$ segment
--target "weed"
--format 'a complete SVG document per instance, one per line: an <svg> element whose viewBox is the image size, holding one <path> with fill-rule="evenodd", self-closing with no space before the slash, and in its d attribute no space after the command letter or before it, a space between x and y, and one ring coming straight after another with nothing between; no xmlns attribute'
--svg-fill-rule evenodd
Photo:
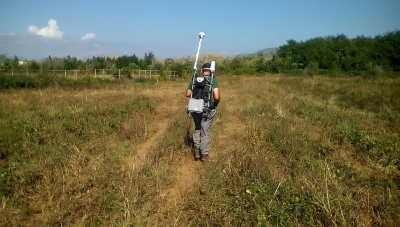
<svg viewBox="0 0 400 227"><path fill-rule="evenodd" d="M0 196L2 197L6 196L7 198L11 192L12 186L12 181L11 183L12 177L12 173L11 168L6 168L0 167Z"/></svg>

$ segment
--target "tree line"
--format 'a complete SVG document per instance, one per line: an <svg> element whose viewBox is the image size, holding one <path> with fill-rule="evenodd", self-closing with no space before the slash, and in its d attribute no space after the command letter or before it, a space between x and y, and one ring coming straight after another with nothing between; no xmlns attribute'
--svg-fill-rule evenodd
<svg viewBox="0 0 400 227"><path fill-rule="evenodd" d="M282 59L282 67L288 69L304 68L308 66L312 63L317 63L320 69L348 72L355 70L367 70L377 65L386 71L400 71L400 30L394 32L390 32L382 36L378 35L373 38L369 37L361 36L351 39L342 34L335 36L319 37L308 40L304 42L297 42L294 40L288 40L286 45L281 46L277 52L277 56Z"/></svg>
<svg viewBox="0 0 400 227"><path fill-rule="evenodd" d="M39 62L34 60L30 61L24 61L21 65L21 61L16 55L12 58L8 58L6 54L0 54L0 70L5 71L24 69L35 72L42 72L56 70L81 70L92 71L95 69L106 69L116 73L119 68L122 74L129 75L134 70L142 70L177 71L179 75L183 75L183 70L191 70L193 62L188 59L175 59L169 58L162 61L156 59L152 51L144 54L143 59L134 54L130 56L126 55L118 57L94 56L85 60L78 59L70 56L59 58L61 57L53 57L49 55L47 58Z"/></svg>
<svg viewBox="0 0 400 227"><path fill-rule="evenodd" d="M378 74L384 72L400 72L400 31L395 31L373 37L359 36L355 38L349 38L342 34L334 36L318 37L303 41L288 40L286 44L279 47L275 54L270 58L266 58L261 52L256 56L226 58L218 61L216 67L220 74L252 74L290 72L305 72L309 74L326 73L343 73L372 72ZM13 69L23 68L27 68L31 70L80 70L109 69L112 71L120 68L122 73L127 74L133 70L141 69L144 70L166 70L177 71L179 75L184 75L183 71L192 69L194 61L190 58L174 59L170 58L162 61L156 60L155 56L152 52L148 52L141 58L135 55L127 56L126 55L114 58L101 56L95 56L90 59L82 60L69 56L61 58L53 58L49 56L41 62L30 61L20 66L18 57L9 58L4 54L0 54L0 69L5 71Z"/></svg>

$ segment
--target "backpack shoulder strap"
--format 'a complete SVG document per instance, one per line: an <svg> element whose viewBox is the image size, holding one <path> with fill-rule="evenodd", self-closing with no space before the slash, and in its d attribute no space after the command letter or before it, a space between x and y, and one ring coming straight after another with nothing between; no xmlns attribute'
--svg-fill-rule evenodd
<svg viewBox="0 0 400 227"><path fill-rule="evenodd" d="M191 92L192 90L191 94L191 98L193 98L193 93L195 86L195 81L196 73L194 73L192 77L192 81Z"/></svg>

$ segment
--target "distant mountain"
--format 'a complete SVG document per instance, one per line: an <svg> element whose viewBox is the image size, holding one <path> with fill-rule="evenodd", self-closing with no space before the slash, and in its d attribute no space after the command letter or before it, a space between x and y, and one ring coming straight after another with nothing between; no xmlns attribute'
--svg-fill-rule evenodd
<svg viewBox="0 0 400 227"><path fill-rule="evenodd" d="M217 61L222 60L228 58L228 57L222 54L211 52L207 52L203 53L200 53L199 56L198 61L200 62L204 62ZM188 59L192 61L196 60L195 59L195 55L193 55L189 56L180 58L181 60L185 60Z"/></svg>
<svg viewBox="0 0 400 227"><path fill-rule="evenodd" d="M275 54L278 49L279 48L267 48L258 51L254 53L248 54L241 54L235 55L231 57L226 56L222 54L210 52L202 53L199 56L199 62L205 62L222 60L230 58L241 57L248 57L257 56L259 52L263 53L266 58L270 58ZM180 58L181 60L188 59L194 61L195 57L195 55L191 55L193 56L189 56Z"/></svg>
<svg viewBox="0 0 400 227"><path fill-rule="evenodd" d="M268 48L260 50L255 53L249 54L241 54L233 56L235 57L246 57L257 56L260 52L264 54L265 57L269 58L273 56L273 54L275 54L278 49L279 48Z"/></svg>

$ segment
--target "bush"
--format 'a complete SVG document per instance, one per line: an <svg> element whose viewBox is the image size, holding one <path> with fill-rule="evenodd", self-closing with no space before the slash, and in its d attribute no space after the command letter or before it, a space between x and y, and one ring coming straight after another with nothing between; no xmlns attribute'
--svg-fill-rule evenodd
<svg viewBox="0 0 400 227"><path fill-rule="evenodd" d="M318 75L319 71L319 66L318 62L310 62L308 66L305 68L304 73L309 76L314 77L312 76Z"/></svg>
<svg viewBox="0 0 400 227"><path fill-rule="evenodd" d="M132 78L131 75L131 69L130 71L129 67L122 67L121 70L121 74L126 76L127 78L131 79Z"/></svg>
<svg viewBox="0 0 400 227"><path fill-rule="evenodd" d="M139 83L153 84L157 82L155 78L150 78L138 77L140 78L136 78L134 81L134 82Z"/></svg>
<svg viewBox="0 0 400 227"><path fill-rule="evenodd" d="M0 87L1 89L16 88L32 88L41 86L41 85L43 82L39 79L40 80L35 80L35 78L31 77L17 75L15 76L0 76Z"/></svg>
<svg viewBox="0 0 400 227"><path fill-rule="evenodd" d="M76 79L78 80L65 77L60 77L55 75L51 75L43 73L36 76L30 76L18 75L12 76L0 75L0 89L33 88L42 88L50 86L60 85L65 86L69 86L85 84L90 83L110 83L112 80L105 79L101 79L97 78L92 74L88 76L82 78Z"/></svg>
<svg viewBox="0 0 400 227"><path fill-rule="evenodd" d="M250 75L254 75L258 73L257 72L254 68L248 68L244 70L245 73ZM262 73L261 71L260 73Z"/></svg>
<svg viewBox="0 0 400 227"><path fill-rule="evenodd" d="M368 63L366 66L367 69L363 75L363 78L376 78L383 75L383 71L384 73L382 66L376 65L371 64L373 63Z"/></svg>
<svg viewBox="0 0 400 227"><path fill-rule="evenodd" d="M233 71L234 75L239 75L243 74L243 70L239 68L234 70Z"/></svg>

